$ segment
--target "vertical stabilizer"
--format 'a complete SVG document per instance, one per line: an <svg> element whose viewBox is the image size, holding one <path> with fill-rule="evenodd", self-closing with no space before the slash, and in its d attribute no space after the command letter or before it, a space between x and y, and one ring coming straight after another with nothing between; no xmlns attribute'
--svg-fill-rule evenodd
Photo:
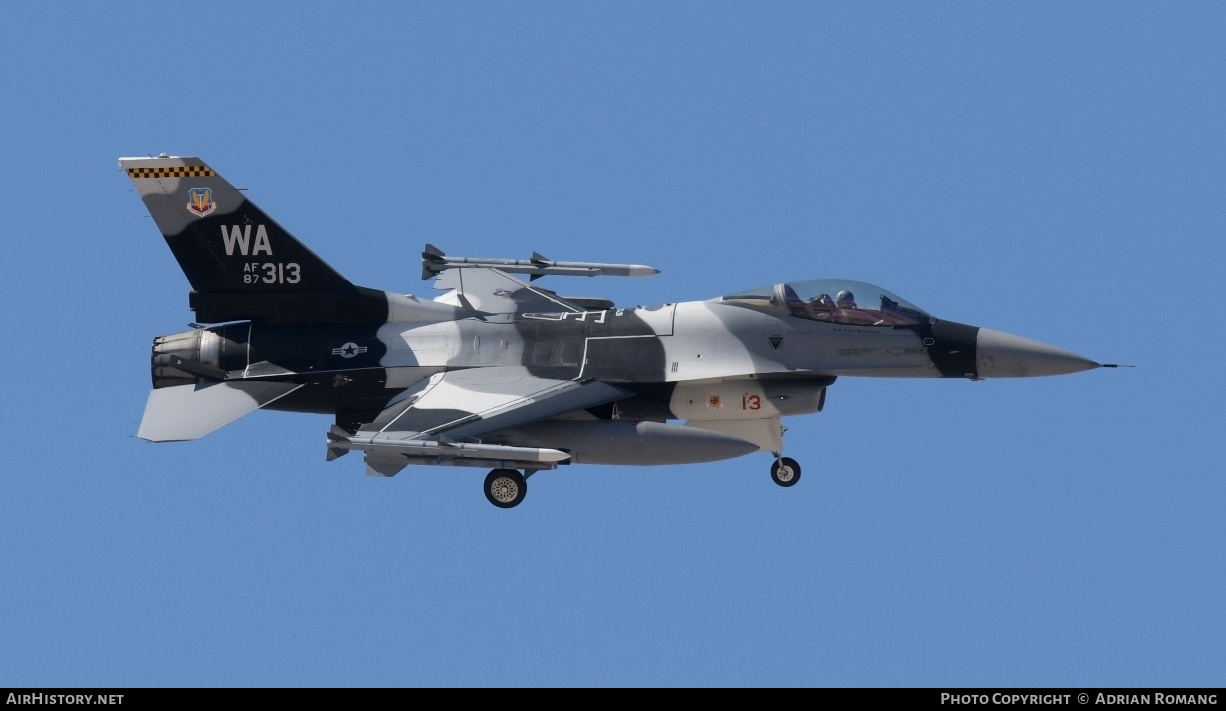
<svg viewBox="0 0 1226 711"><path fill-rule="evenodd" d="M349 282L266 214L199 158L162 156L157 158L120 158L119 163L133 183L195 292L262 293L288 293L353 287Z"/></svg>
<svg viewBox="0 0 1226 711"><path fill-rule="evenodd" d="M250 320L284 324L304 323L382 322L389 314L387 293L353 285L198 158L162 156L155 158L121 158L118 163L132 181L192 287L189 301L198 322L213 323L235 320Z"/></svg>

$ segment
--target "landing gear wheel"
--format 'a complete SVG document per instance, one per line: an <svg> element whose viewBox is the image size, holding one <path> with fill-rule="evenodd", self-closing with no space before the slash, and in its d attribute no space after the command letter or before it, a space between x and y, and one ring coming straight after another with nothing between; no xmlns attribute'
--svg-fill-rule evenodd
<svg viewBox="0 0 1226 711"><path fill-rule="evenodd" d="M523 501L527 490L526 481L519 471L512 469L495 469L490 471L485 480L484 487L485 494L490 503L501 508L513 508Z"/></svg>
<svg viewBox="0 0 1226 711"><path fill-rule="evenodd" d="M799 464L795 460L788 457L781 457L774 462L771 468L771 476L775 483L784 487L790 487L796 484L799 480L801 476L801 469Z"/></svg>

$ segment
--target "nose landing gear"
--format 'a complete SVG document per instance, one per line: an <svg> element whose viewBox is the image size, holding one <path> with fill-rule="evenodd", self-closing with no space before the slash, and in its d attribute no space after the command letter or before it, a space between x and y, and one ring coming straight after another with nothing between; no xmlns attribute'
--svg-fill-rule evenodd
<svg viewBox="0 0 1226 711"><path fill-rule="evenodd" d="M796 484L799 480L801 476L801 467L794 459L787 457L778 457L772 465L771 470L771 477L776 484L783 487L790 487Z"/></svg>

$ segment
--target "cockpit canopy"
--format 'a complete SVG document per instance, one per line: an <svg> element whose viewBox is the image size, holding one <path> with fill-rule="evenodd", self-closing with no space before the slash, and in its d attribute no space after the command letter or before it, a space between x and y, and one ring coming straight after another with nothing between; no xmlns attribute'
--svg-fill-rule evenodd
<svg viewBox="0 0 1226 711"><path fill-rule="evenodd" d="M931 321L930 315L912 304L885 290L867 283L843 280L810 280L777 284L723 296L722 300L786 313L795 317L811 320L853 325L886 327L919 325Z"/></svg>

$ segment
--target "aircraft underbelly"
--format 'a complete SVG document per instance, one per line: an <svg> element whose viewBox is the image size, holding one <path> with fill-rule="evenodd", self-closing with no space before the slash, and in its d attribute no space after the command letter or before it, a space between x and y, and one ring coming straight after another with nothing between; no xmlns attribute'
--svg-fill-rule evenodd
<svg viewBox="0 0 1226 711"><path fill-rule="evenodd" d="M572 463L601 464L661 465L694 463L724 460L759 451L759 445L727 434L706 429L645 421L618 420L585 422L550 420L520 427L502 434L500 441L521 446L546 446L562 449L570 453Z"/></svg>

